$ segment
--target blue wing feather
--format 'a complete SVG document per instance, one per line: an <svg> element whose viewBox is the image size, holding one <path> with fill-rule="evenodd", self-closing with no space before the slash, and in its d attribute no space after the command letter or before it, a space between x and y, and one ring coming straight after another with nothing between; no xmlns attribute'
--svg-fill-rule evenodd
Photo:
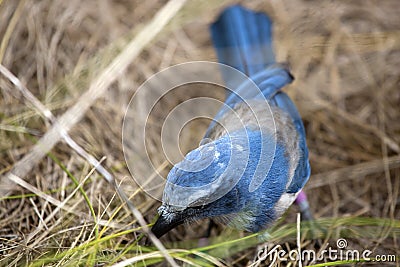
<svg viewBox="0 0 400 267"><path fill-rule="evenodd" d="M299 135L299 147L301 151L301 157L298 165L295 171L294 177L288 189L288 193L294 193L299 191L304 186L308 179L310 175L310 167L308 159L308 149L306 143L306 135L304 126L301 117L294 104L288 96L283 92L278 92L271 100L271 102L289 114L293 121L297 131Z"/></svg>

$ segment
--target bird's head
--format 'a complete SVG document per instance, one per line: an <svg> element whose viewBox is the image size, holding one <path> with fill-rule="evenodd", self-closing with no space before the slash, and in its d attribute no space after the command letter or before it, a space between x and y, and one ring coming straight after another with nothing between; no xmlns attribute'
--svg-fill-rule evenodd
<svg viewBox="0 0 400 267"><path fill-rule="evenodd" d="M207 143L188 153L184 159L173 167L169 173L163 195L163 205L158 209L159 217L152 229L153 233L159 237L163 235L180 224L206 218L226 215L236 212L240 207L241 198L237 196L233 197L235 187L240 180L248 162L249 152L249 146L248 139L246 134L238 134L226 135L214 141Z"/></svg>
<svg viewBox="0 0 400 267"><path fill-rule="evenodd" d="M256 169L261 156L259 150L262 138L259 132L244 130L227 135L201 146L187 154L184 160L175 165L169 173L163 196L163 204L158 210L160 216L152 229L153 233L159 237L163 235L180 224L204 218L221 217L225 218L240 211L244 206L246 201L253 192L249 191L250 180Z"/></svg>

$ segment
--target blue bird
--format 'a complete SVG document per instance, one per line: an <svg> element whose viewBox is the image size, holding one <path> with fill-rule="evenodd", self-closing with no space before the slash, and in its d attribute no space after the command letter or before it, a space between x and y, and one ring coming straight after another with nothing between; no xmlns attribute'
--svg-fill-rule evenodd
<svg viewBox="0 0 400 267"><path fill-rule="evenodd" d="M241 230L257 232L268 227L281 216L299 195L310 176L310 169L305 130L300 116L294 104L281 88L293 81L293 77L285 66L276 63L272 47L272 22L266 14L253 12L239 5L234 5L224 10L216 22L211 25L211 37L220 63L230 66L249 77L250 82L239 85L226 68L220 68L227 88L225 104L217 114L214 121L210 125L200 146L187 154L184 160L174 166L169 173L163 195L163 202L158 211L160 216L151 230L158 238L180 224L206 218L210 218L225 225ZM255 85L258 90L251 90Z"/></svg>

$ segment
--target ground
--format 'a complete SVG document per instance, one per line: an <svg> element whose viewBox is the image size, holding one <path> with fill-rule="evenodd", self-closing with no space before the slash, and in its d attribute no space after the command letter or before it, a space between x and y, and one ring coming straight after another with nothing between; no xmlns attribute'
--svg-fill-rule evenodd
<svg viewBox="0 0 400 267"><path fill-rule="evenodd" d="M139 266L162 265L165 261L158 248L144 245L140 224L101 173L93 169L93 162L81 156L78 146L98 160L127 194L147 222L153 222L160 202L145 194L132 178L124 158L122 136L124 115L130 99L147 78L169 66L194 60L217 61L211 44L208 28L223 8L238 1L170 1L103 1L0 0L0 62L2 66L0 78L0 266L108 265L130 259ZM247 7L268 13L274 20L274 45L278 61L288 63L295 78L294 83L284 89L293 99L299 109L306 127L312 174L305 188L319 228L313 235L302 226L301 248L319 252L330 247L338 250L346 240L345 250L371 251L373 257L400 255L400 108L400 2L396 0L315 1L311 0L260 1L241 1ZM269 232L268 243L247 233L216 227L207 242L211 247L202 248L199 240L208 228L205 221L179 227L160 240L179 264L230 266L267 265L268 259L257 257L265 246L280 245L284 251L296 250L296 221L297 207L293 206ZM162 123L172 108L188 99L200 95L195 89L182 87L161 100L150 115L146 141L149 157L161 174L165 175L170 167L166 162L159 138ZM182 134L180 145L184 152L196 146L207 127L207 120L198 120L189 124ZM223 91L212 86L203 91L207 95L222 100ZM75 147L56 129L55 117L67 131ZM380 262L376 266L400 266L398 261ZM279 259L275 266L287 266L290 261ZM303 265L329 261L325 258L320 261L303 261ZM140 158L134 164L145 169Z"/></svg>

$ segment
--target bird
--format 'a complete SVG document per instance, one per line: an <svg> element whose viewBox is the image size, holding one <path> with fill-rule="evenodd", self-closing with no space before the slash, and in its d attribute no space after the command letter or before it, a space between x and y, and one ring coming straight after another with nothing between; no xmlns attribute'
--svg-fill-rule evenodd
<svg viewBox="0 0 400 267"><path fill-rule="evenodd" d="M181 224L188 224L203 219L210 219L232 228L255 233L268 228L288 209L295 200L309 213L308 203L302 190L310 176L311 170L309 162L305 128L296 106L282 88L292 82L294 78L285 64L276 63L272 43L272 21L266 13L253 11L240 5L226 7L210 27L211 37L221 68L222 77L227 88L225 102L210 124L200 145L188 153L182 161L174 165L168 174L161 205L158 209L159 216L151 229L156 237L160 237ZM232 74L232 69L248 77L248 82L239 84Z"/></svg>

